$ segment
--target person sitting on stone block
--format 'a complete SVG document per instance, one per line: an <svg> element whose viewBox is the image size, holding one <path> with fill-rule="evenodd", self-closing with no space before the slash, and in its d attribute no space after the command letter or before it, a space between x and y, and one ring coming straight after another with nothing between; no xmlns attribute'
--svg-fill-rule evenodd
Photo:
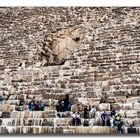
<svg viewBox="0 0 140 140"><path fill-rule="evenodd" d="M74 112L72 115L72 125L75 126L79 126L81 123L80 115L78 111L78 113Z"/></svg>
<svg viewBox="0 0 140 140"><path fill-rule="evenodd" d="M132 124L130 124L127 130L127 133L131 134L132 133L136 133L136 128L134 128Z"/></svg>

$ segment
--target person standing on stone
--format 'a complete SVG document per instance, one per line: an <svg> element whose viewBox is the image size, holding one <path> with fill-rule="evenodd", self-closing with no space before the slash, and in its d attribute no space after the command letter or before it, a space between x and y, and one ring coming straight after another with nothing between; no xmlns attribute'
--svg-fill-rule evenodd
<svg viewBox="0 0 140 140"><path fill-rule="evenodd" d="M65 108L64 100L61 100L60 105L60 112L64 112L65 111L64 106Z"/></svg>
<svg viewBox="0 0 140 140"><path fill-rule="evenodd" d="M40 110L43 111L44 111L45 105L44 101L40 100Z"/></svg>
<svg viewBox="0 0 140 140"><path fill-rule="evenodd" d="M94 105L90 108L89 117L92 118L93 118L95 114L96 110L95 106Z"/></svg>
<svg viewBox="0 0 140 140"><path fill-rule="evenodd" d="M33 111L34 102L32 101L30 101L28 105L28 107L29 111Z"/></svg>
<svg viewBox="0 0 140 140"><path fill-rule="evenodd" d="M101 115L102 122L102 126L105 126L107 117L105 110Z"/></svg>
<svg viewBox="0 0 140 140"><path fill-rule="evenodd" d="M85 106L84 111L84 117L85 119L89 118L89 111L88 106Z"/></svg>
<svg viewBox="0 0 140 140"><path fill-rule="evenodd" d="M112 110L110 114L111 118L112 117L116 115L116 111L114 110Z"/></svg>
<svg viewBox="0 0 140 140"><path fill-rule="evenodd" d="M3 97L1 95L0 97L0 103L4 102L3 101Z"/></svg>
<svg viewBox="0 0 140 140"><path fill-rule="evenodd" d="M73 112L72 117L72 125L75 126L76 126L76 122L77 124L76 119L76 114L77 113Z"/></svg>
<svg viewBox="0 0 140 140"><path fill-rule="evenodd" d="M80 125L81 123L80 115L79 112L76 114L76 120L77 124L75 125Z"/></svg>
<svg viewBox="0 0 140 140"><path fill-rule="evenodd" d="M65 97L64 102L64 111L70 111L71 109L71 105L72 105L69 98L69 97L68 93Z"/></svg>
<svg viewBox="0 0 140 140"><path fill-rule="evenodd" d="M111 129L114 125L114 120L113 116L110 116L110 123Z"/></svg>

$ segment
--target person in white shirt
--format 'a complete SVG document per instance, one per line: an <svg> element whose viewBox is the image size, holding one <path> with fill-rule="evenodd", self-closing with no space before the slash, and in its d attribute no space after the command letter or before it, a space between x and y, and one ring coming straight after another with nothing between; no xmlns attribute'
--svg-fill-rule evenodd
<svg viewBox="0 0 140 140"><path fill-rule="evenodd" d="M73 112L72 117L72 125L74 125L75 127L76 123L76 114L77 113Z"/></svg>
<svg viewBox="0 0 140 140"><path fill-rule="evenodd" d="M96 110L95 106L92 106L90 111L89 114L90 118L93 118L95 114Z"/></svg>
<svg viewBox="0 0 140 140"><path fill-rule="evenodd" d="M110 123L111 129L114 125L114 119L111 115L110 117Z"/></svg>
<svg viewBox="0 0 140 140"><path fill-rule="evenodd" d="M80 115L79 112L76 114L76 120L77 124L75 125L80 125L81 123Z"/></svg>

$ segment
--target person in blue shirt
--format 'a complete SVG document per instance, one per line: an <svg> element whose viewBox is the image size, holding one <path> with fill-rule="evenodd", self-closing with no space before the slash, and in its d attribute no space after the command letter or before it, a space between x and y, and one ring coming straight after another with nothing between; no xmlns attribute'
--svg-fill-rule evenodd
<svg viewBox="0 0 140 140"><path fill-rule="evenodd" d="M28 107L29 111L33 111L34 102L32 101L30 101L28 105Z"/></svg>
<svg viewBox="0 0 140 140"><path fill-rule="evenodd" d="M3 101L3 97L1 95L0 97L0 103L4 102Z"/></svg>
<svg viewBox="0 0 140 140"><path fill-rule="evenodd" d="M40 107L41 111L44 111L45 106L45 102L41 100L40 101Z"/></svg>

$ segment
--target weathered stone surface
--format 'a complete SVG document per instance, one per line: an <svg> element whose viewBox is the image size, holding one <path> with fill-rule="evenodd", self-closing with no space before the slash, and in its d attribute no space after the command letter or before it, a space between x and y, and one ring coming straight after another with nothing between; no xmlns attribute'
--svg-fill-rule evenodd
<svg viewBox="0 0 140 140"><path fill-rule="evenodd" d="M103 103L99 104L99 110L102 111L109 111L110 109L110 104L108 103Z"/></svg>
<svg viewBox="0 0 140 140"><path fill-rule="evenodd" d="M138 110L140 110L140 103L134 103L133 105L133 109Z"/></svg>
<svg viewBox="0 0 140 140"><path fill-rule="evenodd" d="M138 113L140 113L136 110L129 110L131 111L126 111L126 116L127 118L131 118L138 117Z"/></svg>
<svg viewBox="0 0 140 140"><path fill-rule="evenodd" d="M139 22L139 17L140 7L110 7L106 8L86 7L7 7L1 7L0 11L1 14L0 25L0 94L4 100L0 102L0 133L43 133L47 134L75 133L116 133L116 128L104 127L101 126L101 113L105 110L108 116L113 109L118 110L120 114L126 123L135 125L135 127L139 127L139 120L140 114L139 109L140 97L139 99L140 91L140 74L140 56L139 37L140 33ZM95 105L97 111L94 118L89 119L89 127L82 126L84 121L83 116L83 110L85 106ZM71 111L67 112L56 112L56 106L59 100L64 99L66 94L68 94L72 103ZM28 105L31 100L44 100L45 104L45 111L28 111ZM80 112L81 122L81 126L70 126L71 114L75 111ZM20 97L24 98L24 105L20 105ZM128 130L126 125L125 130ZM140 132L138 128L136 129Z"/></svg>

